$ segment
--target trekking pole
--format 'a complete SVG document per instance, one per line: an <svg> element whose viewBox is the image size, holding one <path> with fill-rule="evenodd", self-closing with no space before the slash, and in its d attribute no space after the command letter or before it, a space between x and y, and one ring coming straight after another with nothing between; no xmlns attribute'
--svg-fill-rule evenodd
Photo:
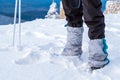
<svg viewBox="0 0 120 80"><path fill-rule="evenodd" d="M13 48L15 45L15 37L16 33L15 35L16 29L16 23L17 11L18 0L16 0L15 4L14 17L14 23L13 36Z"/></svg>
<svg viewBox="0 0 120 80"><path fill-rule="evenodd" d="M16 30L16 26L17 14L17 8L18 10L18 19L19 31L19 49L21 46L21 0L16 0L15 6L14 17L14 25L13 38L13 47L15 47L15 42ZM19 4L18 5L18 3L19 3Z"/></svg>
<svg viewBox="0 0 120 80"><path fill-rule="evenodd" d="M19 18L18 16L19 20L19 47L21 47L21 0L19 0Z"/></svg>

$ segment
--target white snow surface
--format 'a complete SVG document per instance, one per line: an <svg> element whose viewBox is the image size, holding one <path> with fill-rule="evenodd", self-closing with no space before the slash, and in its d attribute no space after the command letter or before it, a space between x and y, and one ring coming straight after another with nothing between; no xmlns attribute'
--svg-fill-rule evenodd
<svg viewBox="0 0 120 80"><path fill-rule="evenodd" d="M59 15L57 11L58 11L57 5L54 1L50 6L50 9L48 11L46 16L44 17L47 19L58 19L59 17Z"/></svg>
<svg viewBox="0 0 120 80"><path fill-rule="evenodd" d="M92 72L93 73L90 73L85 70L87 66L86 63L87 63L88 51L88 45L89 39L87 36L88 29L84 23L85 32L84 30L83 47L83 55L81 56L81 60L79 64L79 67L77 67L71 62L73 61L68 61L64 58L57 56L53 56L51 55L56 54L60 55L64 46L66 42L66 36L67 32L65 27L64 26L66 23L66 21L62 19L37 19L33 21L22 23L22 44L21 49L18 49L18 47L13 47L12 46L13 25L1 25L0 28L0 80L119 80L120 78L120 27L120 14L108 14L110 15L105 15L106 19L106 36L107 42L109 46L108 52L109 54L110 64L103 68ZM16 46L18 45L18 29L17 27L16 33L16 37L15 41Z"/></svg>

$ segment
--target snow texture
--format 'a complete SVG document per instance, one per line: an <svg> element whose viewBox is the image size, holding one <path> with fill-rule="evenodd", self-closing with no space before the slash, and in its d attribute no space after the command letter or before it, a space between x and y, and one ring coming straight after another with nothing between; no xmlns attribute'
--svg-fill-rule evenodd
<svg viewBox="0 0 120 80"><path fill-rule="evenodd" d="M50 6L50 10L49 8L47 15L46 14L45 18L50 19L54 19L59 18L59 15L57 11L58 11L57 5L54 1Z"/></svg>
<svg viewBox="0 0 120 80"><path fill-rule="evenodd" d="M110 15L105 15L106 19L106 36L107 42L109 46L108 52L109 54L110 64L102 69L94 71L92 72L94 73L88 73L87 70L88 47L88 44L89 40L87 36L88 29L84 23L84 27L83 48L83 54L81 57L80 61L76 58L72 58L72 59L56 55L60 55L63 49L66 42L66 36L67 34L66 27L64 27L64 24L66 24L66 21L62 19L37 19L33 21L22 23L22 45L20 51L17 46L18 44L18 29L16 32L16 40L15 38L16 43L16 47L12 47L12 43L13 25L1 25L0 28L0 76L0 80L119 80L120 78L120 63L119 65L120 59L120 44L120 18L120 14L108 14Z"/></svg>

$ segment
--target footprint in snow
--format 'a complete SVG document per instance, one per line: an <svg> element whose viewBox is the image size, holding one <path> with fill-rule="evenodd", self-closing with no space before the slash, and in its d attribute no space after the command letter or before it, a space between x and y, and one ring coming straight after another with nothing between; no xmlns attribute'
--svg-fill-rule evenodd
<svg viewBox="0 0 120 80"><path fill-rule="evenodd" d="M17 60L15 60L15 64L22 65L32 64L41 62L41 63L45 62L49 60L49 56L46 56L46 52L42 51L44 52L40 51L32 51L23 57ZM40 54L45 54L43 55Z"/></svg>

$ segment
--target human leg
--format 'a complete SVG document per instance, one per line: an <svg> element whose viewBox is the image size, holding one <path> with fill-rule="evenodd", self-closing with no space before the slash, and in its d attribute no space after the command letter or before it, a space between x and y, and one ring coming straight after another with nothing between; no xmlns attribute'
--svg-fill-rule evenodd
<svg viewBox="0 0 120 80"><path fill-rule="evenodd" d="M82 54L82 48L81 50L82 44L82 40L83 30L83 26L82 28L83 24L82 16L83 14L82 9L82 5L78 6L80 7L77 6L79 2L79 0L73 1L71 0L66 0L62 0L63 6L64 12L65 10L66 20L68 21L67 26L68 24L67 31L67 41L64 49L62 53L62 55L69 56L77 56ZM72 4L73 3L74 3L74 5ZM71 3L71 1L73 2Z"/></svg>
<svg viewBox="0 0 120 80"><path fill-rule="evenodd" d="M103 39L104 41L105 35L105 25L104 16L101 10L101 1L99 0L83 0L83 13L85 22L89 28L89 30L88 34L90 39L89 46L89 64L92 69L95 69L103 67L109 63L109 59L108 61L107 56L108 55L104 50L105 45Z"/></svg>

